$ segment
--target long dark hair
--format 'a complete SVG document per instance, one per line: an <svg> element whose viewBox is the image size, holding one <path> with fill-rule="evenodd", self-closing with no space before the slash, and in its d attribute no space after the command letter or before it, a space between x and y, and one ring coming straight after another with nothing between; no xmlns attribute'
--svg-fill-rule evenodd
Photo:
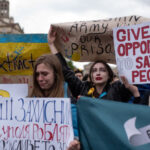
<svg viewBox="0 0 150 150"><path fill-rule="evenodd" d="M33 78L33 90L31 96L32 97L64 97L64 87L63 89L64 80L62 71L62 67L58 59L55 55L50 54L46 54L41 56L36 60L36 62L34 67ZM43 91L41 89L38 83L36 78L36 74L37 66L42 63L46 65L48 67L53 69L54 73L54 83L52 87L49 91L49 95L47 96L45 96Z"/></svg>
<svg viewBox="0 0 150 150"><path fill-rule="evenodd" d="M102 60L97 60L99 61L96 61L91 65L89 73L90 80L92 83L92 72L94 65L98 63L102 63L106 68L108 72L109 78L107 82L107 84L113 81L114 74L111 68L106 62Z"/></svg>

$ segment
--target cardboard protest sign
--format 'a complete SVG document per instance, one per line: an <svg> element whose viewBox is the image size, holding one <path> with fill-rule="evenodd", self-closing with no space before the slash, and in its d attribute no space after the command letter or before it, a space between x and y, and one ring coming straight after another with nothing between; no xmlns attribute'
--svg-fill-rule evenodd
<svg viewBox="0 0 150 150"><path fill-rule="evenodd" d="M28 84L0 84L0 97L27 97L28 95Z"/></svg>
<svg viewBox="0 0 150 150"><path fill-rule="evenodd" d="M121 26L125 26L137 24L148 21L150 21L150 19L141 17L142 16L127 16L129 17L112 18L105 20L82 21L78 22L63 23L57 24L52 24L52 28L56 31L57 35L56 44L58 50L66 57L75 61L94 61L98 59L100 59L104 60L109 63L116 63L115 58L115 54L113 42L113 28Z"/></svg>
<svg viewBox="0 0 150 150"><path fill-rule="evenodd" d="M33 150L48 150L53 149L62 150L66 150L66 146L73 140L73 133L71 117L70 100L66 98L18 98L20 99L12 98L1 98L0 101L0 150L5 149L10 150L8 149Z"/></svg>
<svg viewBox="0 0 150 150"><path fill-rule="evenodd" d="M115 49L115 53L117 62L117 66L120 77L121 75L125 75L127 78L129 82L129 83L136 84L150 83L150 22L146 23L145 23L137 25L122 27L116 28L113 30Z"/></svg>

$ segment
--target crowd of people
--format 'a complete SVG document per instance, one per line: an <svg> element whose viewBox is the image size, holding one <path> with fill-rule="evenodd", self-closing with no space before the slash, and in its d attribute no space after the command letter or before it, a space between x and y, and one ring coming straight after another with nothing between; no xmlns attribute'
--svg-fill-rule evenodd
<svg viewBox="0 0 150 150"><path fill-rule="evenodd" d="M128 103L132 97L133 103L137 104L141 104L148 105L148 101L150 93L150 90L145 94L144 98L145 99L141 98L138 86L134 85L128 83L128 81L124 75L120 77L121 81L119 80L114 80L114 74L111 68L105 61L99 60L95 61L90 68L89 74L83 75L83 71L79 69L74 70L74 71L69 68L66 61L62 55L57 49L55 45L56 35L57 37L56 33L51 27L48 34L48 44L50 48L52 54L43 55L37 59L34 69L33 76L33 91L30 97L70 97L72 104L72 115L75 138L69 145L68 150L80 150L81 148L78 136L78 125L76 112L76 104L75 104L80 96L88 96L94 98L98 98L104 100L109 100L123 102ZM66 83L68 86L66 89Z"/></svg>

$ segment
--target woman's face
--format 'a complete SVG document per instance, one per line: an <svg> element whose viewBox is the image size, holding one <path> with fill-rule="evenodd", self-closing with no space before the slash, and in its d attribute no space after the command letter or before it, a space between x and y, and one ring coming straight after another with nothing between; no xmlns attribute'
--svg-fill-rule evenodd
<svg viewBox="0 0 150 150"><path fill-rule="evenodd" d="M51 88L54 82L54 72L53 68L49 68L48 66L43 63L42 63L38 65L36 71L36 79L39 85L42 90L47 90Z"/></svg>
<svg viewBox="0 0 150 150"><path fill-rule="evenodd" d="M92 74L91 75L92 81L95 85L98 84L104 84L108 81L109 77L108 72L104 64L102 63L97 63L93 66L92 70Z"/></svg>

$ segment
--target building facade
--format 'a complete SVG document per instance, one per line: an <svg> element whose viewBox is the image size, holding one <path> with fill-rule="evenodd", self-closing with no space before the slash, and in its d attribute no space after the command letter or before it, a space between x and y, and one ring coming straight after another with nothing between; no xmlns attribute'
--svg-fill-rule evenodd
<svg viewBox="0 0 150 150"><path fill-rule="evenodd" d="M9 14L9 1L7 0L0 0L0 34L23 34L24 32L22 28L20 27L19 23L15 23L13 17L10 17Z"/></svg>

